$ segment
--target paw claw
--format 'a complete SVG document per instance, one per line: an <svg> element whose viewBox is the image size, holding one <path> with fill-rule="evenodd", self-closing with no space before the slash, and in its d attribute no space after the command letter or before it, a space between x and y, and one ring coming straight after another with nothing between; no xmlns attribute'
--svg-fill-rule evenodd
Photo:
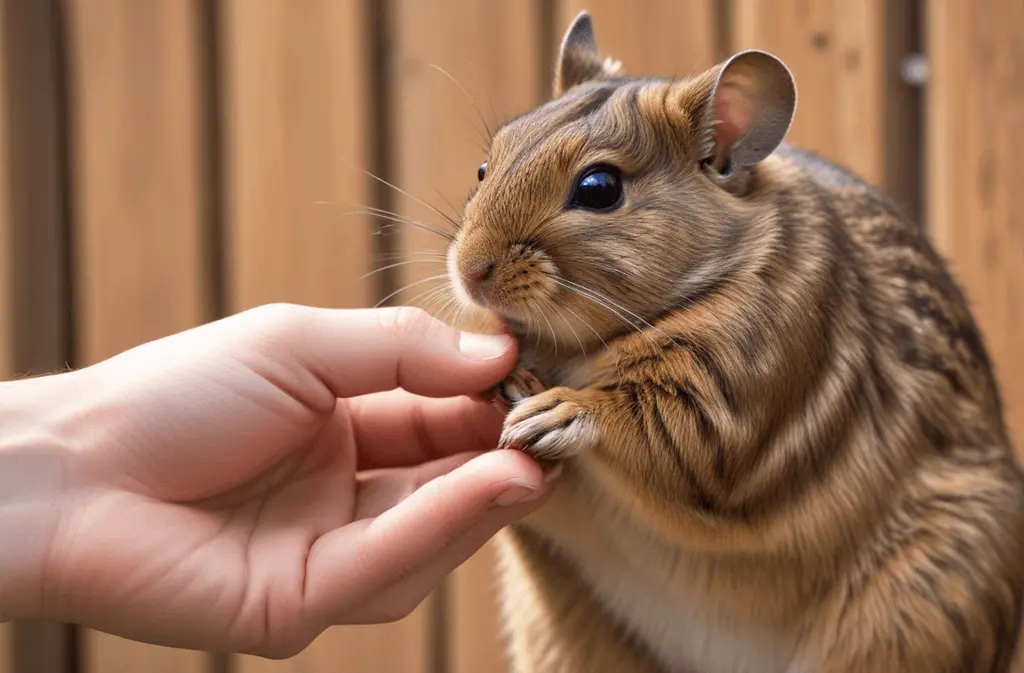
<svg viewBox="0 0 1024 673"><path fill-rule="evenodd" d="M540 394L545 388L536 376L526 369L517 369L488 393L495 403L507 409L513 408L527 398Z"/></svg>
<svg viewBox="0 0 1024 673"><path fill-rule="evenodd" d="M597 431L592 419L578 403L564 396L565 389L548 391L521 402L511 412L506 420L499 444L499 448L524 450L539 460L558 460L572 456L596 442Z"/></svg>

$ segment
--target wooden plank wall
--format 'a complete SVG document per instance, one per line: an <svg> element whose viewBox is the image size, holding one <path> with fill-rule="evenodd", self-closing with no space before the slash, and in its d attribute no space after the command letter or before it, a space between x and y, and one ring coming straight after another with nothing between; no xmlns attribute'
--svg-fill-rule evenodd
<svg viewBox="0 0 1024 673"><path fill-rule="evenodd" d="M13 359L13 327L10 318L13 314L13 305L12 260L11 255L13 234L12 229L13 223L8 209L9 193L8 162L0 159L0 378L8 379L16 374ZM13 673L11 669L13 657L8 655L13 651L12 624L0 624L0 673ZM3 103L0 107L0 158L7 156L8 150L9 117L7 113L7 105ZM2 94L8 90L8 80L5 72L8 56L4 51L0 49L0 100L5 99ZM5 44L8 28L4 13L0 11L0 44Z"/></svg>
<svg viewBox="0 0 1024 673"><path fill-rule="evenodd" d="M41 374L62 369L70 359L70 334L68 242L66 178L68 172L65 124L67 106L59 3L55 0L22 1L0 0L0 66L3 82L0 92L0 122L4 139L0 162L3 182L0 219L6 220L2 249L6 312L0 315L6 348L2 358L10 375ZM23 621L9 629L8 648L0 659L16 673L41 673L68 668L73 659L73 629L45 621Z"/></svg>
<svg viewBox="0 0 1024 673"><path fill-rule="evenodd" d="M1024 460L1024 357L1018 342L1024 333L1024 194L1020 187L1024 176L1018 149L1024 146L1024 9L1024 3L987 0L970 2L928 2L924 26L930 74L926 108L925 165L925 216L929 233L963 286L984 337L1001 389L1007 422L1019 456ZM1015 659L1015 673L1024 673L1024 651Z"/></svg>
<svg viewBox="0 0 1024 673"><path fill-rule="evenodd" d="M993 352L1015 438L1024 443L1024 359L1014 347L1024 325L1024 234L1015 147L1024 144L1021 104L1024 15L1010 0L899 2L876 0L650 0L637 7L618 0L524 0L520 2L387 0L39 0L52 13L30 15L19 0L0 0L0 264L0 372L7 377L66 359L81 367L141 342L252 306L277 300L343 307L413 302L459 322L443 289L445 238L398 221L412 219L449 232L486 154L487 130L548 98L555 49L570 19L581 9L591 10L599 45L634 74L683 75L709 66L737 50L754 46L776 52L797 76L800 98L791 140L847 164L886 189L925 224L964 282ZM279 662L152 647L81 629L77 665L60 656L41 657L29 643L61 642L59 626L0 626L0 673L113 673L135 671L198 673L471 673L506 670L494 586L492 551L488 546L457 571L412 616L390 625L332 629L292 660ZM926 46L932 77L923 91L900 81L899 59ZM25 81L65 114L26 116ZM8 16L19 17L19 36L51 31L49 52L29 49L41 40L12 40ZM30 352L20 345L43 333L53 343ZM61 267L64 247L60 226L70 231L70 260ZM26 186L49 197L17 200ZM73 294L61 294L68 273Z"/></svg>
<svg viewBox="0 0 1024 673"><path fill-rule="evenodd" d="M85 366L141 343L194 326L212 317L209 310L211 292L205 272L204 193L200 107L198 5L191 2L135 2L131 0L72 0L66 4L70 99L74 108L70 120L74 241L75 366ZM205 658L202 653L149 646L94 632L82 633L84 670L117 673L147 670L156 673L201 673Z"/></svg>
<svg viewBox="0 0 1024 673"><path fill-rule="evenodd" d="M228 313L276 300L347 308L373 305L378 297L373 281L362 278L375 267L371 218L348 214L370 201L371 183L361 172L368 160L366 89L370 85L364 65L371 37L361 28L368 24L367 8L359 2L332 0L233 0L223 4L218 23L224 108L221 125L224 149L225 276ZM426 673L429 602L403 621L391 625L329 630L304 652L286 663L240 656L234 669L240 673L326 673L330 671L393 671L397 673Z"/></svg>
<svg viewBox="0 0 1024 673"><path fill-rule="evenodd" d="M917 195L916 119L905 116L905 109L915 107L913 90L898 79L900 58L914 50L912 24L906 16L914 7L906 0L894 3L883 0L766 3L755 0L734 0L731 5L730 52L753 47L775 53L789 65L798 83L798 105L789 141L844 163L871 182L886 188L908 210L916 215Z"/></svg>
<svg viewBox="0 0 1024 673"><path fill-rule="evenodd" d="M934 2L929 5L927 36L932 75L927 108L927 220L931 234L966 289L993 360L1002 390L1009 424L1019 452L1024 452L1024 357L1019 342L1024 333L1024 194L1020 187L1024 179L1024 171L1019 158L1024 139L1024 3L983 0L979 2Z"/></svg>

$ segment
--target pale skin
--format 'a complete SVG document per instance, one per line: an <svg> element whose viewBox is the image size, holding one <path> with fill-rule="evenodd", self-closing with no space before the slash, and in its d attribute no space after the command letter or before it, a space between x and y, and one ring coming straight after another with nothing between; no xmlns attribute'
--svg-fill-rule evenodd
<svg viewBox="0 0 1024 673"><path fill-rule="evenodd" d="M512 371L518 352L509 337L463 334L414 309L334 310L275 304L146 344L79 371L0 383L0 619L47 618L81 624L140 641L178 647L285 657L298 653L328 626L389 622L409 614L439 582L504 526L536 510L549 497L554 477L522 451L494 450L502 430L502 413L480 395Z"/></svg>

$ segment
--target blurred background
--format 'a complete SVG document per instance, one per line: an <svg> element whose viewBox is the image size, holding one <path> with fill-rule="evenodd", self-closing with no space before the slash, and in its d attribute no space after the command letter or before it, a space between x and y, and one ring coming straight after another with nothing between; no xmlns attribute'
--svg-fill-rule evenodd
<svg viewBox="0 0 1024 673"><path fill-rule="evenodd" d="M581 8L591 9L599 46L633 73L679 75L708 67L737 49L756 46L779 54L796 74L800 98L790 140L846 164L887 191L926 228L968 291L994 359L1016 442L1024 443L1024 272L1024 1L1009 0L412 0L0 0L0 369L6 377L86 365L134 345L264 302L287 301L339 307L370 307L409 284L388 301L434 305L444 239L388 220L411 218L445 229L444 213L455 218L485 156L483 130L533 106L548 96L555 50L570 20ZM332 629L293 660L278 662L151 647L48 622L0 625L0 673L473 673L505 670L489 550L485 548L407 619L387 626ZM406 193L368 178L368 170Z"/></svg>

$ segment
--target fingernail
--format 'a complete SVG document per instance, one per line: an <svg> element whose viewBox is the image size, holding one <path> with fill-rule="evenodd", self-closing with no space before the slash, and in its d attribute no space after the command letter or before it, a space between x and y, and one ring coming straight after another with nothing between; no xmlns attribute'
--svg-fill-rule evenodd
<svg viewBox="0 0 1024 673"><path fill-rule="evenodd" d="M496 359L508 351L512 344L512 339L506 335L490 335L467 332L463 332L460 337L459 349L462 354L471 359L484 360Z"/></svg>
<svg viewBox="0 0 1024 673"><path fill-rule="evenodd" d="M541 493L536 489L520 484L516 484L504 490L494 501L495 504L502 507L520 504L528 501L538 496Z"/></svg>

